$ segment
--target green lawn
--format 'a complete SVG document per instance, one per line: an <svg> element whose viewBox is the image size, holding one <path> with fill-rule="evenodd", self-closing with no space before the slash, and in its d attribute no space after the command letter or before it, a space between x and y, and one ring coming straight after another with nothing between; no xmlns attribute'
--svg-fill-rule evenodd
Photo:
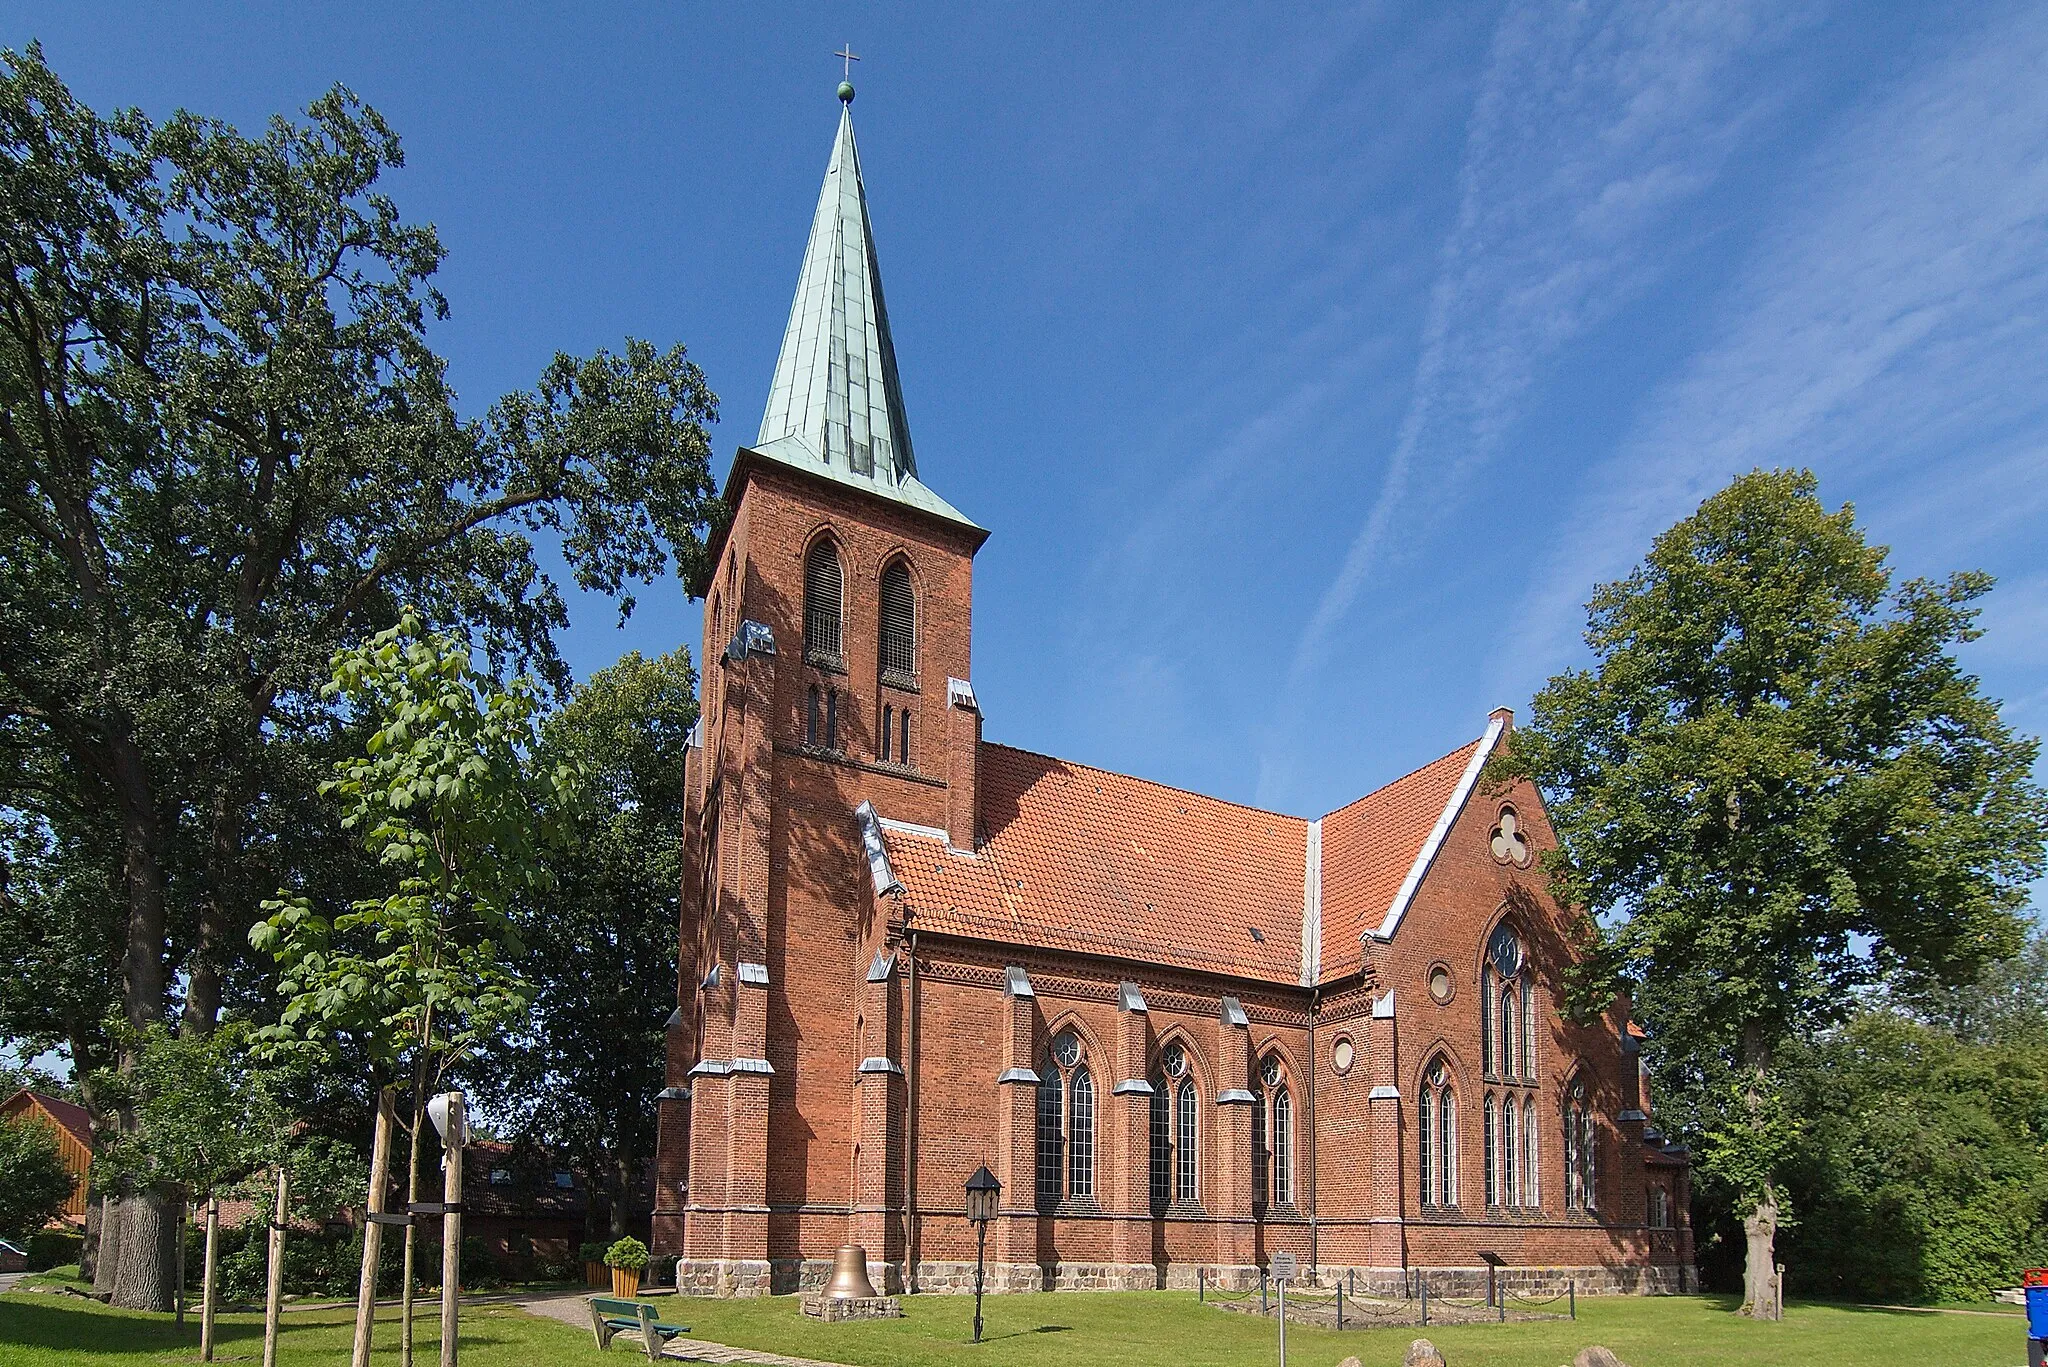
<svg viewBox="0 0 2048 1367"><path fill-rule="evenodd" d="M1452 1367L1556 1367L1589 1343L1605 1343L1633 1367L1689 1367L1693 1364L1804 1364L1820 1367L2015 1367L2026 1359L2019 1319L1859 1309L1795 1304L1782 1325L1751 1324L1733 1315L1731 1302L1717 1298L1586 1298L1578 1322L1334 1332L1289 1326L1289 1358L1303 1367L1328 1367L1354 1353L1366 1367L1393 1367L1419 1331L1442 1346ZM906 1319L829 1327L802 1320L792 1298L738 1301L658 1300L663 1318L690 1323L699 1338L870 1367L952 1367L972 1363L1009 1367L1076 1362L1144 1367L1248 1367L1273 1360L1273 1323L1199 1307L1184 1293L1070 1294L993 1296L985 1302L986 1340L979 1348L966 1343L973 1302L965 1297L912 1297ZM0 1363L27 1367L196 1361L196 1320L180 1334L167 1317L113 1311L72 1297L18 1292L0 1298ZM462 1361L482 1367L545 1362L551 1367L644 1361L635 1346L622 1343L600 1356L587 1333L504 1306L477 1306L463 1312ZM346 1310L288 1313L279 1356L288 1365L345 1361L352 1317ZM220 1361L254 1361L261 1352L261 1316L235 1314L220 1320ZM419 1360L435 1361L437 1320L421 1318ZM380 1323L378 1360L396 1362L395 1324Z"/></svg>

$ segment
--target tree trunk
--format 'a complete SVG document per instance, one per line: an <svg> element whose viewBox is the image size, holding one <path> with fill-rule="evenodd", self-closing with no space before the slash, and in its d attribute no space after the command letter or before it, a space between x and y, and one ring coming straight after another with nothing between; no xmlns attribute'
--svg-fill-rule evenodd
<svg viewBox="0 0 2048 1367"><path fill-rule="evenodd" d="M626 1160L616 1157L609 1163L609 1228L612 1242L627 1236L630 1211L630 1183Z"/></svg>
<svg viewBox="0 0 2048 1367"><path fill-rule="evenodd" d="M1775 1184L1767 1175L1753 1210L1744 1219L1746 1254L1742 1314L1757 1319L1779 1321L1781 1300L1774 1246L1779 1212ZM1752 1029L1744 1033L1744 1059L1751 1080L1746 1095L1753 1132L1760 1130L1772 1051L1759 1030Z"/></svg>
<svg viewBox="0 0 2048 1367"><path fill-rule="evenodd" d="M122 960L123 1016L135 1039L164 1021L167 1000L165 958L167 926L160 821L141 749L123 736L110 745L123 839L123 882L128 915ZM172 1194L156 1187L130 1194L122 1203L123 1229L111 1303L124 1308L163 1311L172 1307L172 1280L176 1238ZM137 1062L134 1043L122 1048L120 1064L129 1073ZM122 1109L121 1129L132 1130L135 1123L131 1112Z"/></svg>
<svg viewBox="0 0 2048 1367"><path fill-rule="evenodd" d="M1774 1320L1780 1318L1778 1310L1780 1299L1774 1252L1774 1243L1778 1217L1778 1206L1774 1187L1767 1185L1764 1196L1744 1222L1746 1257L1742 1313L1752 1318Z"/></svg>
<svg viewBox="0 0 2048 1367"><path fill-rule="evenodd" d="M176 1195L158 1185L135 1192L122 1202L119 1259L114 1276L112 1304L124 1309L163 1312L173 1309L173 1269L178 1228Z"/></svg>
<svg viewBox="0 0 2048 1367"><path fill-rule="evenodd" d="M89 1193L83 1226L79 1265L79 1279L91 1283L95 1278L101 1234L104 1223L105 1200Z"/></svg>
<svg viewBox="0 0 2048 1367"><path fill-rule="evenodd" d="M94 1296L111 1297L118 1265L123 1204L118 1196L109 1194L102 1200L98 1256L92 1278Z"/></svg>

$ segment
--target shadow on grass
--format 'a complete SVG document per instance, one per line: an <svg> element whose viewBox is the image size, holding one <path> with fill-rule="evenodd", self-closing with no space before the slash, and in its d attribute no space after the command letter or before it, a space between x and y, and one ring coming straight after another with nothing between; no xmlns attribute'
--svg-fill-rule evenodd
<svg viewBox="0 0 2048 1367"><path fill-rule="evenodd" d="M197 1349L199 1330L197 1317L189 1314L182 1330L171 1316L114 1313L73 1303L36 1304L25 1299L0 1300L0 1341L34 1347L111 1354L132 1353L157 1354L182 1348ZM262 1325L216 1321L215 1337L218 1344L262 1337Z"/></svg>
<svg viewBox="0 0 2048 1367"><path fill-rule="evenodd" d="M984 1333L981 1340L983 1344L1009 1339L1037 1335L1073 1332L1071 1326L1056 1324L1049 1324L1026 1329L1020 1329L1000 1334Z"/></svg>

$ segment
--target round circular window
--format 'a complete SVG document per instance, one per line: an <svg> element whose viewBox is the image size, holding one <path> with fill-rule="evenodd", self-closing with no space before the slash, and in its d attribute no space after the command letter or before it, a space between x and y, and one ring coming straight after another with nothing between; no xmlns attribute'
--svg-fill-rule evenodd
<svg viewBox="0 0 2048 1367"><path fill-rule="evenodd" d="M1181 1045L1177 1043L1168 1046L1162 1055L1162 1067L1164 1072L1170 1076L1178 1078L1186 1074L1188 1065L1185 1051Z"/></svg>
<svg viewBox="0 0 2048 1367"><path fill-rule="evenodd" d="M1436 964L1431 967L1428 976L1428 989L1430 997L1439 1004L1445 1004L1452 998L1454 989L1451 975L1446 965Z"/></svg>
<svg viewBox="0 0 2048 1367"><path fill-rule="evenodd" d="M1052 1048L1054 1057L1062 1067L1071 1067L1078 1063L1081 1056L1081 1045L1077 1036L1072 1030L1065 1030L1055 1037Z"/></svg>
<svg viewBox="0 0 2048 1367"><path fill-rule="evenodd" d="M1352 1041L1347 1037L1340 1037L1333 1043L1331 1055L1332 1069L1340 1076L1346 1075L1351 1069L1355 1060L1355 1051Z"/></svg>

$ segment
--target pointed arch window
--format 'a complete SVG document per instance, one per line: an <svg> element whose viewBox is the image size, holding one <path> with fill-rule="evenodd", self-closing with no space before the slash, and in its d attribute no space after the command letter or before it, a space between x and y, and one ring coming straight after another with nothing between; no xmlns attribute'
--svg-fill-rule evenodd
<svg viewBox="0 0 2048 1367"><path fill-rule="evenodd" d="M1051 1210L1065 1200L1090 1201L1093 1197L1095 1118L1095 1093L1092 1074L1086 1064L1079 1036L1071 1029L1056 1034L1039 1073L1037 1116L1037 1198L1040 1209Z"/></svg>
<svg viewBox="0 0 2048 1367"><path fill-rule="evenodd" d="M1457 1154L1457 1107L1455 1091L1446 1062L1439 1057L1425 1073L1418 1099L1418 1172L1420 1179L1419 1197L1422 1204L1452 1207L1458 1204Z"/></svg>
<svg viewBox="0 0 2048 1367"><path fill-rule="evenodd" d="M1173 1199L1173 1132L1171 1111L1172 1105L1170 1084L1164 1074L1155 1074L1150 1080L1152 1091L1150 1102L1150 1199L1153 1213L1163 1212Z"/></svg>
<svg viewBox="0 0 2048 1367"><path fill-rule="evenodd" d="M1539 1181L1537 1105L1532 1096L1524 1101L1522 1135L1524 1148L1522 1168L1524 1180L1524 1204L1530 1208L1541 1208L1541 1195Z"/></svg>
<svg viewBox="0 0 2048 1367"><path fill-rule="evenodd" d="M1519 1156L1517 1143L1518 1127L1518 1107L1511 1095L1504 1100L1501 1117L1502 1136L1501 1141L1501 1157L1503 1204L1512 1207L1521 1205L1521 1191L1519 1183Z"/></svg>
<svg viewBox="0 0 2048 1367"><path fill-rule="evenodd" d="M1273 1164L1272 1195L1276 1204L1292 1206L1295 1200L1292 1157L1293 1123L1290 1091L1284 1083L1273 1092L1273 1119L1272 1130Z"/></svg>
<svg viewBox="0 0 2048 1367"><path fill-rule="evenodd" d="M906 688L916 688L916 598L909 567L902 559L892 561L884 570L880 582L879 656L883 683Z"/></svg>
<svg viewBox="0 0 2048 1367"><path fill-rule="evenodd" d="M1175 1097L1175 1200L1194 1204L1198 1199L1197 1107L1195 1086L1192 1079L1183 1079L1178 1085Z"/></svg>
<svg viewBox="0 0 2048 1367"><path fill-rule="evenodd" d="M1050 1210L1057 1205L1063 1195L1064 1143L1064 1124L1062 1082L1056 1070L1048 1068L1041 1075L1037 1091L1037 1204L1041 1210Z"/></svg>
<svg viewBox="0 0 2048 1367"><path fill-rule="evenodd" d="M1590 1212L1597 1208L1597 1131L1584 1082L1573 1083L1563 1110L1564 1151L1567 1209Z"/></svg>
<svg viewBox="0 0 2048 1367"><path fill-rule="evenodd" d="M1492 1093L1487 1093L1483 1105L1483 1158L1485 1202L1488 1207L1501 1205L1501 1197L1497 1159L1498 1123L1496 1100Z"/></svg>
<svg viewBox="0 0 2048 1367"><path fill-rule="evenodd" d="M805 657L808 662L843 669L843 579L840 561L835 547L829 539L819 538L806 557L804 588Z"/></svg>
<svg viewBox="0 0 2048 1367"><path fill-rule="evenodd" d="M1070 1124L1068 1178L1068 1196L1079 1199L1090 1199L1093 1195L1093 1171L1095 1119L1095 1091L1090 1070L1084 1065L1074 1069L1068 1083Z"/></svg>

